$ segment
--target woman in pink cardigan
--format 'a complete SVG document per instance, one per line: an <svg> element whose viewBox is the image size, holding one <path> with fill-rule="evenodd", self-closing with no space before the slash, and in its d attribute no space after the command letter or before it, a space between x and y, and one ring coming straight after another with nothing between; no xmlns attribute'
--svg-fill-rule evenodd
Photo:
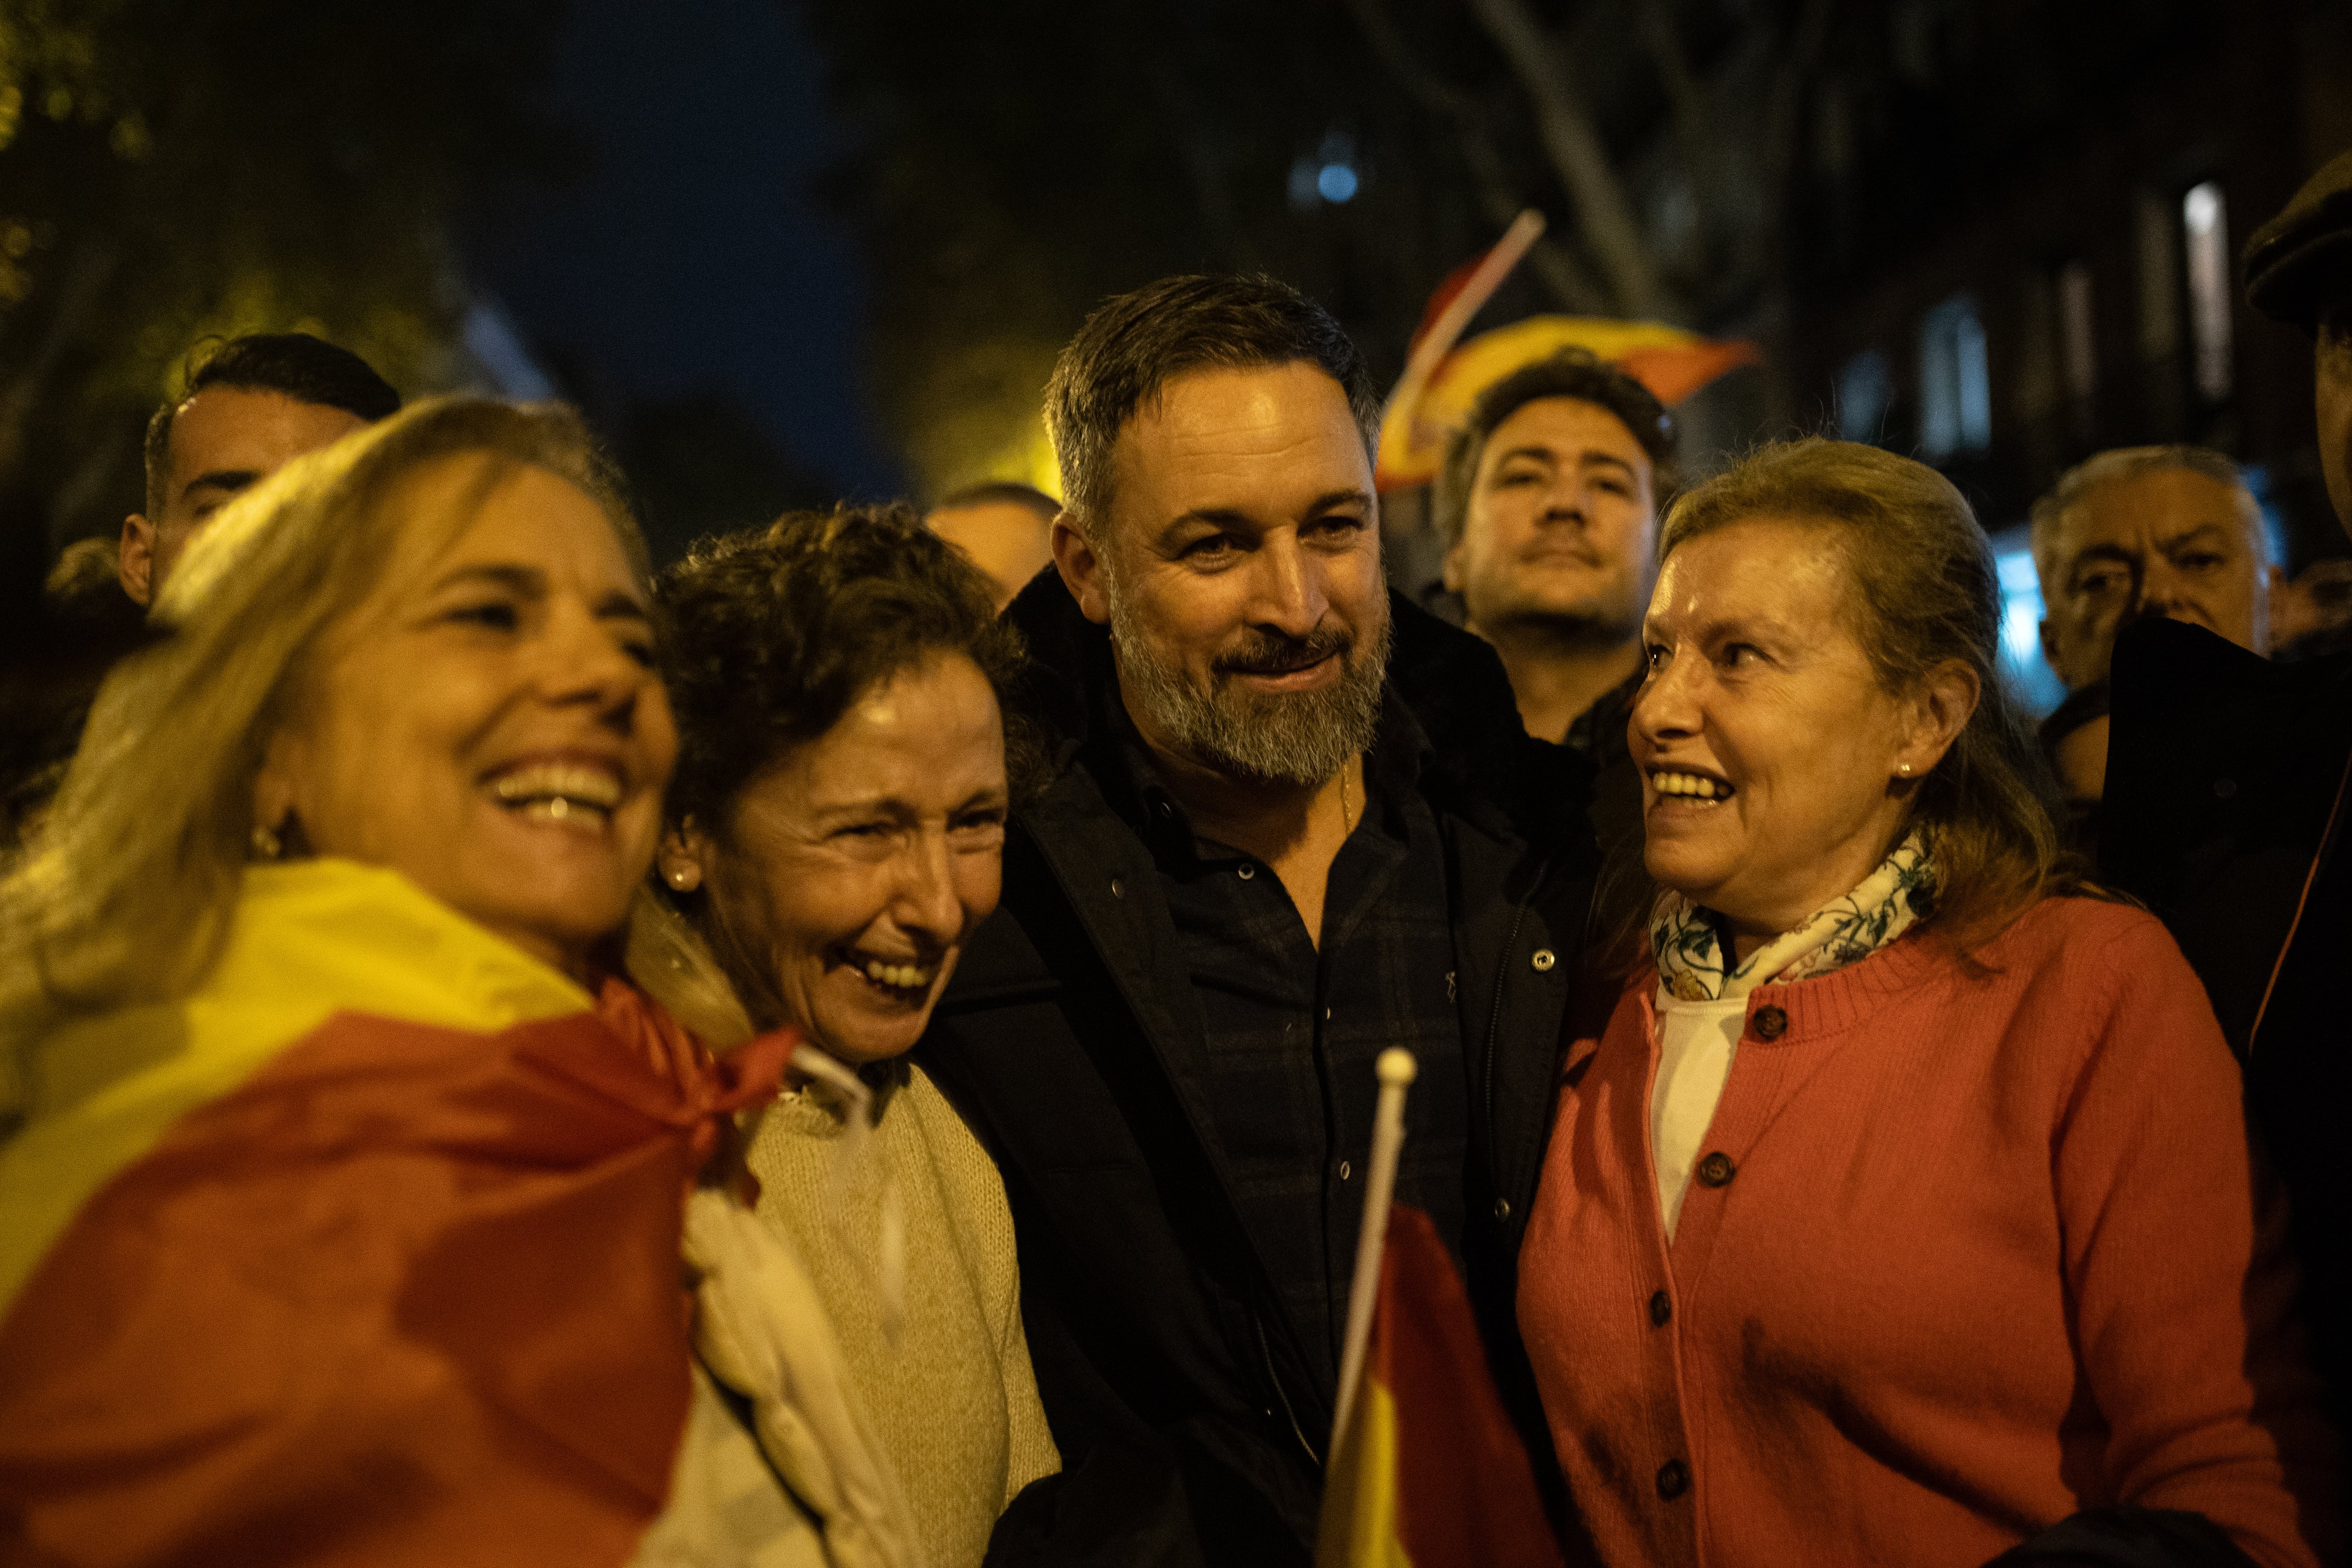
<svg viewBox="0 0 2352 1568"><path fill-rule="evenodd" d="M2248 1151L2235 1066L2198 982L2154 918L2081 887L2061 866L2042 766L1996 672L2001 610L1993 560L1966 500L1933 469L1871 447L1815 440L1768 448L1683 497L1662 530L1662 570L1643 630L1650 669L1629 727L1643 781L1648 948L1601 1034L1566 1051L1554 1130L1522 1258L1518 1314L1564 1473L1604 1563L1635 1564L2316 1563L2337 1552L2337 1457L2301 1360L2277 1202Z"/></svg>

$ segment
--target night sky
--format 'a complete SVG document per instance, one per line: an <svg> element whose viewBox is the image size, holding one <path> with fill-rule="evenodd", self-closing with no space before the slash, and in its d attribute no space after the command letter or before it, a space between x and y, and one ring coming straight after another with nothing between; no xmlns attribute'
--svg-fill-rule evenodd
<svg viewBox="0 0 2352 1568"><path fill-rule="evenodd" d="M846 143L824 104L822 58L802 32L790 0L672 0L654 13L627 0L575 0L551 68L550 113L584 143L587 160L576 179L526 199L482 247L476 267L535 345L580 365L634 403L715 391L739 405L782 454L852 496L878 497L903 488L901 470L868 422L858 371L861 293L852 236L817 211L808 191Z"/></svg>

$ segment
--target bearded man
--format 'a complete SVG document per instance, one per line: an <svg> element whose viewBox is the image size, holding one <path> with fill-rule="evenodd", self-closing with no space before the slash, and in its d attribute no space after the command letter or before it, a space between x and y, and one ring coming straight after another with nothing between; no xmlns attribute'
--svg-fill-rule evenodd
<svg viewBox="0 0 2352 1568"><path fill-rule="evenodd" d="M1066 1555L1075 1533L1102 1561L1305 1563L1310 1558L1369 1163L1378 1053L1402 1045L1419 1058L1395 1195L1428 1212L1464 1262L1505 1394L1532 1436L1543 1484L1557 1479L1512 1322L1513 1262L1537 1178L1592 880L1583 767L1564 749L1528 737L1496 653L1386 591L1370 450L1378 402L1353 344L1323 310L1273 279L1173 278L1106 302L1061 354L1046 399L1068 500L1053 530L1055 564L1009 607L1034 658L1029 700L1013 721L1044 748L1049 779L1010 824L1000 912L973 937L919 1054L1000 1160L1017 1221L1029 1344L1066 1473L1024 1495L1001 1527L992 1561Z"/></svg>

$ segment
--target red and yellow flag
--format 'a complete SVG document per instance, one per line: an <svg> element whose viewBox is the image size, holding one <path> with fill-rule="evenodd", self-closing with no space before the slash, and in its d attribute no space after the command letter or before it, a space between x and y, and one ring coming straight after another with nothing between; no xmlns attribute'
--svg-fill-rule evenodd
<svg viewBox="0 0 2352 1568"><path fill-rule="evenodd" d="M1484 333L1454 347L1413 395L1391 405L1382 422L1377 464L1377 486L1383 491L1428 483L1437 476L1448 439L1467 419L1478 397L1489 387L1520 369L1574 347L1622 368L1664 405L1677 404L1732 368L1759 362L1761 351L1750 341L1713 340L1663 323L1540 314Z"/></svg>
<svg viewBox="0 0 2352 1568"><path fill-rule="evenodd" d="M715 1134L710 1115L750 1092L617 982L598 996L461 918L390 872L322 860L250 870L224 958L190 999L82 1020L36 1044L36 1113L0 1150L0 1559L82 1563L284 1563L622 1564L665 1502L689 1400L689 1352L679 1259L682 1195ZM772 1045L743 1053L772 1085Z"/></svg>
<svg viewBox="0 0 2352 1568"><path fill-rule="evenodd" d="M1318 1531L1317 1568L1560 1568L1564 1558L1539 1501L1529 1460L1495 1389L1465 1292L1433 1224L1417 1209L1398 1205L1391 1210L1369 1352L1347 1426L1335 1446Z"/></svg>

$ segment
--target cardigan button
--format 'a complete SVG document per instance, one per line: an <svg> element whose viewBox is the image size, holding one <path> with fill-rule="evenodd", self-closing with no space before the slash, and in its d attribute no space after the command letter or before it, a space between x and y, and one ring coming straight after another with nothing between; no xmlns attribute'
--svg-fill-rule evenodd
<svg viewBox="0 0 2352 1568"><path fill-rule="evenodd" d="M1788 1022L1786 1012L1779 1006L1769 1005L1757 1008L1752 1019L1752 1026L1759 1038L1769 1041L1778 1039L1785 1033Z"/></svg>
<svg viewBox="0 0 2352 1568"><path fill-rule="evenodd" d="M1663 1500L1670 1501L1679 1499L1689 1489L1690 1473L1686 1465L1679 1459L1667 1461L1658 1471L1655 1479L1657 1492Z"/></svg>
<svg viewBox="0 0 2352 1568"><path fill-rule="evenodd" d="M1719 1188L1728 1184L1736 1173L1734 1163L1721 1151L1707 1153L1697 1164L1695 1173L1703 1185L1712 1188Z"/></svg>
<svg viewBox="0 0 2352 1568"><path fill-rule="evenodd" d="M1556 955L1552 950L1546 948L1539 948L1533 952L1530 960L1532 968L1538 973L1549 973L1555 965L1557 962Z"/></svg>
<svg viewBox="0 0 2352 1568"><path fill-rule="evenodd" d="M1511 1212L1511 1206L1507 1199L1498 1198L1494 1205L1494 1215L1497 1222L1507 1222Z"/></svg>
<svg viewBox="0 0 2352 1568"><path fill-rule="evenodd" d="M1115 877L1110 879L1109 889L1114 899L1124 899L1124 887L1121 879Z"/></svg>
<svg viewBox="0 0 2352 1568"><path fill-rule="evenodd" d="M1653 1294L1648 1302L1649 1318L1654 1326L1664 1326L1670 1321L1672 1314L1672 1301L1667 1292L1660 1289Z"/></svg>

